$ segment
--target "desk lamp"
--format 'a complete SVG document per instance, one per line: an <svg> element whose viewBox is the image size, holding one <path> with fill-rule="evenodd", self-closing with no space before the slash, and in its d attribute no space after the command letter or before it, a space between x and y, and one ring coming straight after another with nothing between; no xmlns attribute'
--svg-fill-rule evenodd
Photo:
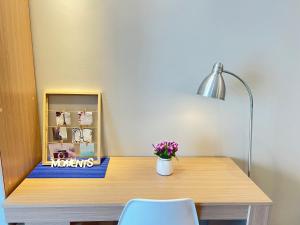
<svg viewBox="0 0 300 225"><path fill-rule="evenodd" d="M252 145L253 111L253 98L251 90L244 80L243 81L240 77L233 73L225 70L223 68L223 64L221 63L216 63L213 67L212 71L203 81L200 85L197 94L202 96L225 100L226 87L224 81L223 74L228 74L234 77L240 81L245 87L246 88L249 95L250 105L250 112L249 135L249 140L248 161L248 169L247 173L249 178L251 173L252 153Z"/></svg>

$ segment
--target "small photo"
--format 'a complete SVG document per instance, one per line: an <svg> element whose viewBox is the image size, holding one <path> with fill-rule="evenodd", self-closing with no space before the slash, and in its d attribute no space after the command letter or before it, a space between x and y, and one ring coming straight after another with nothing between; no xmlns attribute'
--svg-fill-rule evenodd
<svg viewBox="0 0 300 225"><path fill-rule="evenodd" d="M85 142L91 143L92 141L92 133L93 133L92 129L86 128L85 128L82 130L83 140Z"/></svg>
<svg viewBox="0 0 300 225"><path fill-rule="evenodd" d="M56 140L67 140L67 128L65 127L56 127L52 128L53 135L53 139Z"/></svg>
<svg viewBox="0 0 300 225"><path fill-rule="evenodd" d="M80 146L80 156L83 157L93 157L95 155L94 148L94 143L81 143Z"/></svg>
<svg viewBox="0 0 300 225"><path fill-rule="evenodd" d="M92 125L93 121L93 113L91 112L86 112L80 111L77 113L78 117L78 121L80 125Z"/></svg>
<svg viewBox="0 0 300 225"><path fill-rule="evenodd" d="M80 128L73 128L72 131L72 143L79 143L83 142L83 138L82 131Z"/></svg>
<svg viewBox="0 0 300 225"><path fill-rule="evenodd" d="M71 143L57 143L53 144L49 144L49 154L50 158L57 159L65 159L76 158L76 155L74 145Z"/></svg>
<svg viewBox="0 0 300 225"><path fill-rule="evenodd" d="M71 117L70 112L56 112L56 122L57 126L70 125L71 125Z"/></svg>

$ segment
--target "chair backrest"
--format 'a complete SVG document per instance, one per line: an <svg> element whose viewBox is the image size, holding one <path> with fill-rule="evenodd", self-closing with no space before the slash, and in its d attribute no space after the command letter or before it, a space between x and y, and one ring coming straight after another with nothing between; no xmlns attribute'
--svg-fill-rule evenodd
<svg viewBox="0 0 300 225"><path fill-rule="evenodd" d="M159 200L137 199L133 199L128 202L125 207L120 217L118 225L199 225L197 214L194 202L190 199Z"/></svg>

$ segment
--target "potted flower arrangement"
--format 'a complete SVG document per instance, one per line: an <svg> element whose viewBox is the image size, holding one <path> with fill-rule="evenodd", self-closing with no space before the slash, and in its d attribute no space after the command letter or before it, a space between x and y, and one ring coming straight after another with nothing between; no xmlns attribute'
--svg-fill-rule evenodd
<svg viewBox="0 0 300 225"><path fill-rule="evenodd" d="M165 141L152 146L154 147L154 154L158 156L157 160L156 169L157 173L164 176L171 175L173 172L173 168L172 161L171 161L173 157L176 157L176 153L178 150L178 144L175 142L171 142Z"/></svg>

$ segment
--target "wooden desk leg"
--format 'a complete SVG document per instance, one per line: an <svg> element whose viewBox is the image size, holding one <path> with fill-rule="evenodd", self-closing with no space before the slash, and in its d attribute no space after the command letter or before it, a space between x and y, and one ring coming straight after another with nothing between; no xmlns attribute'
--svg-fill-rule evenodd
<svg viewBox="0 0 300 225"><path fill-rule="evenodd" d="M251 205L253 206L249 206L248 214L247 225L268 225L269 221L269 216L270 206L258 205Z"/></svg>
<svg viewBox="0 0 300 225"><path fill-rule="evenodd" d="M60 222L62 221L58 222L54 222L56 221L50 222L44 222L40 221L42 222L28 222L24 224L27 225L70 225L70 222Z"/></svg>

